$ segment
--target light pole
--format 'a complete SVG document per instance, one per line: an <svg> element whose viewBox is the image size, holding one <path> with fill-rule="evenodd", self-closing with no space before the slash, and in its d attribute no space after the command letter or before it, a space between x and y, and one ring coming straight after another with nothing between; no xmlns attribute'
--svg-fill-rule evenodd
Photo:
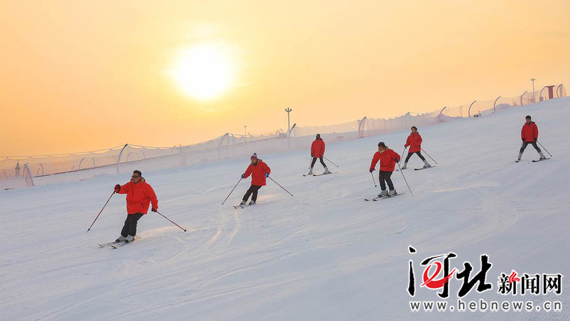
<svg viewBox="0 0 570 321"><path fill-rule="evenodd" d="M290 112L293 110L290 108L286 108L285 111L287 112L288 116L288 139L290 135L290 128L291 130L290 123Z"/></svg>
<svg viewBox="0 0 570 321"><path fill-rule="evenodd" d="M536 102L535 99L535 91L534 82L536 79L534 78L529 79L532 81L533 89L533 96L532 100L534 104Z"/></svg>

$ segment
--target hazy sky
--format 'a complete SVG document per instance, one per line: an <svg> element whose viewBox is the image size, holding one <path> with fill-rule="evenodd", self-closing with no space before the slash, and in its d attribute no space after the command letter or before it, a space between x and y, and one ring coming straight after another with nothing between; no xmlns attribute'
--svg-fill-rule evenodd
<svg viewBox="0 0 570 321"><path fill-rule="evenodd" d="M286 106L292 108L292 121L302 125L321 125L352 121L365 116L377 118L395 116L409 111L420 112L502 96L514 96L532 88L529 78L536 77L536 87L570 81L570 0L535 1L523 0L352 1L211 1L176 0L162 1L16 1L2 0L0 6L0 155L19 155L73 152L110 147L126 143L155 146L170 146L201 141L226 133L242 133L246 124L251 134L264 133L287 128ZM206 43L222 47L232 59L236 72L230 90L211 101L201 101L189 96L173 78L171 72L181 51Z"/></svg>

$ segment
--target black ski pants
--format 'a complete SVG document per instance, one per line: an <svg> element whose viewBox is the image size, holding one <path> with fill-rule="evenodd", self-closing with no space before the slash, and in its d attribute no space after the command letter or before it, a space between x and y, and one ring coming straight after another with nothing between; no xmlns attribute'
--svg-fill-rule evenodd
<svg viewBox="0 0 570 321"><path fill-rule="evenodd" d="M413 154L417 154L420 158L421 160L425 162L425 158L422 156L421 151L416 152L408 153L408 154L405 160L405 163L407 163Z"/></svg>
<svg viewBox="0 0 570 321"><path fill-rule="evenodd" d="M394 188L393 183L391 179L392 171L380 171L379 174L379 178L380 186L382 191L386 190L386 183L388 186L389 190L394 190Z"/></svg>
<svg viewBox="0 0 570 321"><path fill-rule="evenodd" d="M122 237L126 237L130 235L134 237L136 235L137 225L138 220L145 214L140 213L136 213L134 214L128 214L121 232Z"/></svg>
<svg viewBox="0 0 570 321"><path fill-rule="evenodd" d="M538 153L541 153L541 149L538 147L536 142L523 142L520 151L521 156L522 154L528 145L529 144L530 144L535 148Z"/></svg>
<svg viewBox="0 0 570 321"><path fill-rule="evenodd" d="M326 168L327 167L325 163L324 162L323 157L319 157L318 160L319 158L321 165L322 163L322 166ZM315 158L314 156L311 164L311 168L313 168L317 160L316 156Z"/></svg>
<svg viewBox="0 0 570 321"><path fill-rule="evenodd" d="M244 203L245 201L246 203L250 196L252 196L252 201L256 202L259 189L263 186L251 185L244 196L243 199Z"/></svg>

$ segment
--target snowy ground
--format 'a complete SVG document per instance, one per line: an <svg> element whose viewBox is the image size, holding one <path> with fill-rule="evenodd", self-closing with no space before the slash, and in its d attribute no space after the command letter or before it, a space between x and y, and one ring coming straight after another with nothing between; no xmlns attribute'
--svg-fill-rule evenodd
<svg viewBox="0 0 570 321"><path fill-rule="evenodd" d="M415 197L411 196L399 172L393 174L396 188L407 195L379 202L362 201L378 193L367 170L380 139L400 153L408 133L404 132L327 145L327 157L340 165L331 176L303 177L309 162L308 151L268 155L257 151L273 170L272 177L295 195L291 197L270 181L260 192L259 205L241 210L233 209L249 185L243 181L225 206L219 206L247 166L248 158L174 169L142 173L158 194L161 212L189 230L186 234L155 213L147 215L139 223L140 240L119 249L99 248L96 244L116 239L125 217L125 195L115 195L89 234L85 232L116 184L128 181L130 175L112 176L106 175L85 181L0 192L0 320L428 320L480 319L485 320L570 320L570 216L570 147L567 129L570 122L570 99L559 99L531 106L519 107L477 119L466 119L420 129L426 150L440 165L425 171L404 171ZM494 289L483 293L472 292L462 300L498 300L563 301L563 312L410 312L409 300L439 300L435 292L416 286L417 296L411 299L407 292L408 260L413 259L417 278L421 279L420 261L427 257L452 251L458 255L451 265L462 271L464 261L470 261L478 273L480 254L488 254L493 266L487 277ZM522 273L563 273L563 295L500 297L497 293L497 276L512 270ZM537 164L529 161L539 157L529 145L521 163L514 163L520 144L520 128L529 113L539 126L540 140L555 158ZM451 280L449 303L456 302L460 280ZM409 167L420 167L420 160L414 156ZM413 256L406 250L411 244L419 251Z"/></svg>

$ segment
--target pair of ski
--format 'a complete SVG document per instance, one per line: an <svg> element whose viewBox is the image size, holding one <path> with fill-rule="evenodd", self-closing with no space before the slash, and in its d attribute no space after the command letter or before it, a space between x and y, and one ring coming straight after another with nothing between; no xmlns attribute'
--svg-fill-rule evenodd
<svg viewBox="0 0 570 321"><path fill-rule="evenodd" d="M532 162L538 162L551 159L550 157L546 158L536 160L532 160ZM514 161L517 163L521 161L519 160Z"/></svg>
<svg viewBox="0 0 570 321"><path fill-rule="evenodd" d="M309 176L320 176L332 174L334 173L332 172L328 173L314 174L303 174L304 177Z"/></svg>
<svg viewBox="0 0 570 321"><path fill-rule="evenodd" d="M429 167L415 168L413 169L416 171L427 169L436 167L438 166L433 166L433 165Z"/></svg>
<svg viewBox="0 0 570 321"><path fill-rule="evenodd" d="M256 204L251 204L243 205L240 204L232 206L236 209L240 208L243 209L246 207L253 206Z"/></svg>
<svg viewBox="0 0 570 321"><path fill-rule="evenodd" d="M100 244L97 244L102 248L104 248L109 246L113 248L113 249L117 249L127 244L131 243L133 242L124 242L126 241L119 242L114 241L110 242ZM135 240L139 238L137 237L135 237Z"/></svg>
<svg viewBox="0 0 570 321"><path fill-rule="evenodd" d="M418 168L414 168L415 171L417 171L436 167L438 166L435 166L431 165L433 166Z"/></svg>
<svg viewBox="0 0 570 321"><path fill-rule="evenodd" d="M406 194L404 193L397 193L397 194L390 196L378 196L374 198L370 199L363 199L366 201L375 201L382 200L390 198L393 198L402 195Z"/></svg>

